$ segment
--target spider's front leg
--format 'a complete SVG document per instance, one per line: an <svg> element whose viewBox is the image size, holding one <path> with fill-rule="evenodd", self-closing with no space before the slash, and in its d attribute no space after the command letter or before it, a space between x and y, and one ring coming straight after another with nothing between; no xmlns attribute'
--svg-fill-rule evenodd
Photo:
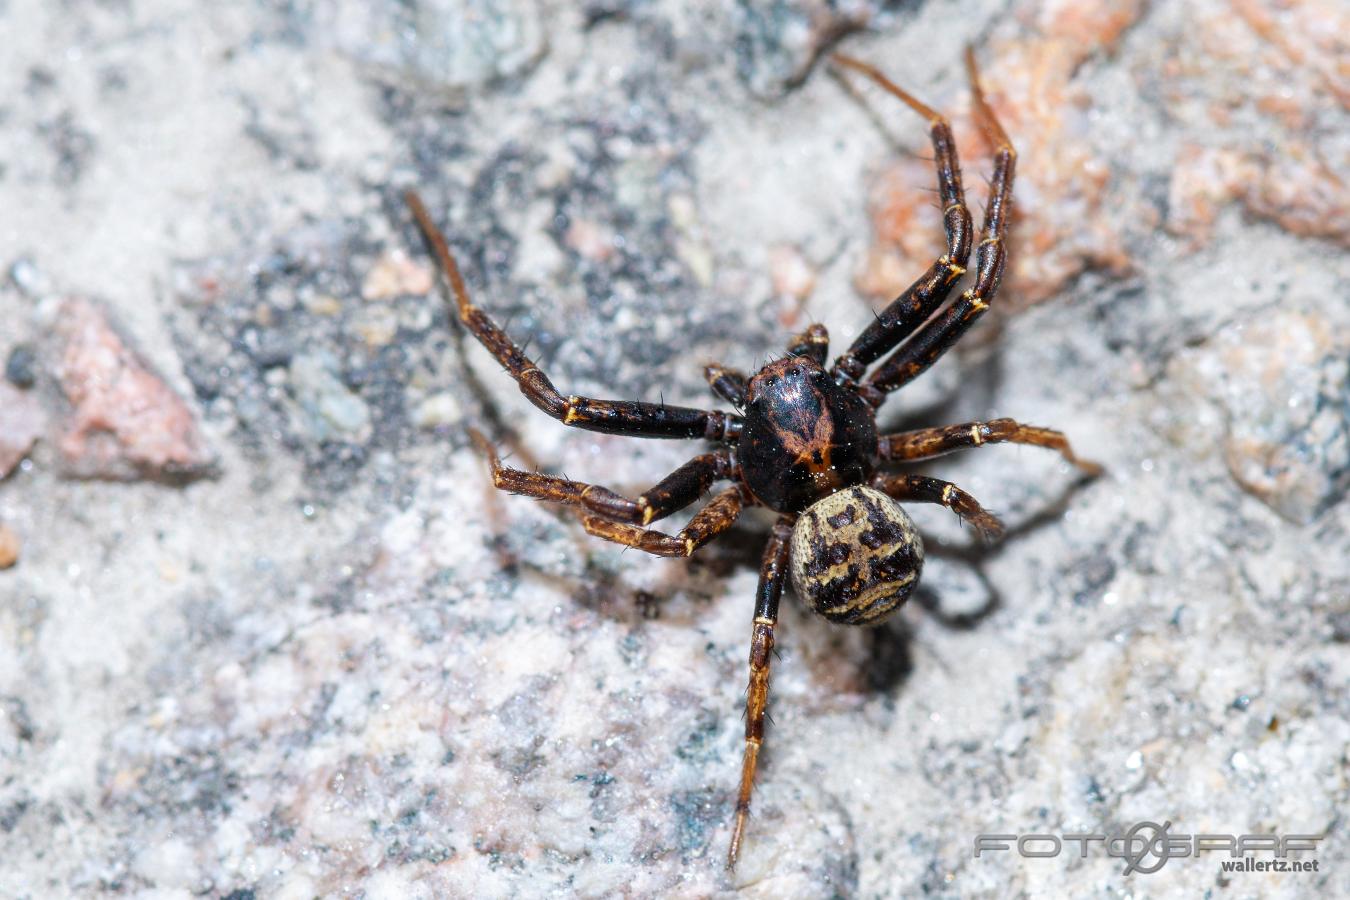
<svg viewBox="0 0 1350 900"><path fill-rule="evenodd" d="M743 409L746 402L746 393L748 389L748 378L744 373L737 370L727 368L718 364L710 364L705 367L704 374L711 389L720 397L739 409Z"/></svg>
<svg viewBox="0 0 1350 900"><path fill-rule="evenodd" d="M590 534L662 556L686 556L731 526L743 507L738 487L724 491L698 512L680 532L674 536L640 527L695 503L715 482L733 476L733 466L729 451L722 450L692 458L634 501L601 486L504 466L492 445L479 431L470 428L470 435L491 466L494 487L508 492L578 507L591 514L583 517L583 525Z"/></svg>
<svg viewBox="0 0 1350 900"><path fill-rule="evenodd" d="M976 282L944 311L923 327L868 378L867 384L874 389L875 403L907 384L928 368L948 350L987 309L1000 284L1005 266L1005 241L1010 213L1016 154L1010 140L989 106L981 88L973 51L968 47L965 55L976 116L995 148L995 162L981 240L976 252Z"/></svg>
<svg viewBox="0 0 1350 900"><path fill-rule="evenodd" d="M705 377L712 391L741 410L745 407L749 380L743 372L716 364L709 364L704 369ZM788 355L810 358L823 368L828 351L829 337L825 325L813 324L792 338L787 347Z"/></svg>
<svg viewBox="0 0 1350 900"><path fill-rule="evenodd" d="M738 438L741 422L739 417L721 412L637 401L601 400L573 395L564 397L546 376L484 311L470 302L466 286L446 240L416 193L408 191L405 198L419 229L451 287L460 321L505 368L518 384L521 391L535 406L566 425L613 434L653 438L698 438L727 442Z"/></svg>
<svg viewBox="0 0 1350 900"><path fill-rule="evenodd" d="M728 853L727 869L734 868L739 856L749 810L760 747L762 746L769 685L769 672L780 598L788 569L789 553L794 517L785 515L778 520L763 554L756 600L749 664L750 673L746 704L745 749L736 806L735 820Z"/></svg>
<svg viewBox="0 0 1350 900"><path fill-rule="evenodd" d="M825 325L814 323L792 338L787 348L788 355L809 358L822 368L825 364L829 345L829 336Z"/></svg>
<svg viewBox="0 0 1350 900"><path fill-rule="evenodd" d="M965 200L959 161L949 122L940 114L897 86L871 65L837 53L833 58L836 63L859 72L899 99L928 120L938 179L938 193L944 212L944 227L947 245L946 251L921 277L886 308L854 341L847 351L835 360L831 372L838 382L856 382L869 366L910 334L940 306L965 270L971 247L973 225Z"/></svg>

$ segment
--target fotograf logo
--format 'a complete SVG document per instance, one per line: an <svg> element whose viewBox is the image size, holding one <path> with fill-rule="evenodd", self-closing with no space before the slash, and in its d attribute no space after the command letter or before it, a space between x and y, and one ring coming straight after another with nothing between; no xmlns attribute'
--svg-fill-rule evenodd
<svg viewBox="0 0 1350 900"><path fill-rule="evenodd" d="M1266 851L1281 861L1292 851L1313 851L1325 835L1295 834L1288 835L1260 834L1175 834L1171 832L1172 823L1169 819L1160 825L1151 821L1137 822L1122 834L1088 833L978 834L974 842L974 858L991 851L1014 851L1024 858L1052 858L1062 855L1066 844L1077 845L1079 858L1087 858L1091 848L1097 848L1108 856L1125 860L1122 874L1149 874L1159 871L1170 859L1197 856L1202 853L1225 852L1233 859ZM1288 870L1277 865L1274 870ZM1306 867L1300 866L1294 871L1302 871Z"/></svg>

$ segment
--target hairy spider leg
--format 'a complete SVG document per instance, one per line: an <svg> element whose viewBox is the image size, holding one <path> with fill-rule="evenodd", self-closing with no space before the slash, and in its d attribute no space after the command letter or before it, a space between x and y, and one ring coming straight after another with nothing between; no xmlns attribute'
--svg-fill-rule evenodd
<svg viewBox="0 0 1350 900"><path fill-rule="evenodd" d="M831 375L839 382L857 382L868 367L915 330L946 300L953 286L964 272L971 248L973 225L965 200L958 155L948 120L896 85L872 65L841 54L835 54L833 59L837 64L861 73L928 120L937 173L939 198L943 208L946 251L928 270L885 309L877 317L832 364ZM882 395L868 398L878 405Z"/></svg>
<svg viewBox="0 0 1350 900"><path fill-rule="evenodd" d="M709 411L650 402L601 400L578 396L562 396L547 377L485 312L471 303L465 283L443 233L436 227L420 197L412 190L403 195L422 235L451 287L460 321L503 366L518 384L521 391L535 406L566 425L612 434L651 438L698 438L727 442L737 440L741 423L739 417L718 411Z"/></svg>
<svg viewBox="0 0 1350 900"><path fill-rule="evenodd" d="M929 459L962 449L977 447L987 444L1010 443L1036 446L1058 451L1066 461L1093 475L1100 474L1103 468L1097 463L1078 457L1072 449L1066 436L1060 431L1022 424L1010 418L1001 418L983 422L970 422L879 436L878 453L881 459L889 461L915 461Z"/></svg>
<svg viewBox="0 0 1350 900"><path fill-rule="evenodd" d="M734 486L722 491L696 513L678 534L672 535L596 516L584 516L583 526L589 534L659 556L672 557L684 557L692 555L696 550L730 528L746 505L741 488Z"/></svg>
<svg viewBox="0 0 1350 900"><path fill-rule="evenodd" d="M829 343L829 334L824 324L814 323L793 337L786 348L789 355L809 358L819 366L824 367L828 353Z"/></svg>
<svg viewBox="0 0 1350 900"><path fill-rule="evenodd" d="M743 372L717 364L708 364L704 370L705 378L713 392L739 409L745 406L749 379ZM789 355L807 357L823 367L828 351L829 338L825 325L813 324L790 340L787 350Z"/></svg>
<svg viewBox="0 0 1350 900"><path fill-rule="evenodd" d="M646 525L686 507L698 500L714 483L735 476L730 450L723 449L694 457L665 477L656 485L633 500L602 486L580 482L567 478L515 469L502 464L493 446L481 432L470 428L471 437L490 463L494 487L507 492L579 507L589 513L620 522Z"/></svg>
<svg viewBox="0 0 1350 900"><path fill-rule="evenodd" d="M710 364L705 367L704 374L711 389L720 397L739 409L743 408L746 402L746 393L748 389L748 378L743 372L716 364Z"/></svg>
<svg viewBox="0 0 1350 900"><path fill-rule="evenodd" d="M924 476L912 475L879 474L872 479L872 486L897 500L939 504L952 511L965 522L974 527L985 541L994 541L1003 534L1004 526L1000 520L981 506L971 495L949 482Z"/></svg>
<svg viewBox="0 0 1350 900"><path fill-rule="evenodd" d="M740 853L763 736L769 686L769 675L779 603L788 569L789 554L794 516L784 515L779 518L763 553L758 586L749 659L749 680L746 703L745 745L733 827L727 859L727 869L734 869Z"/></svg>
<svg viewBox="0 0 1350 900"><path fill-rule="evenodd" d="M869 376L867 384L879 391L878 399L899 389L925 371L945 353L987 309L999 286L1005 267L1005 240L1010 212L1016 153L1007 135L989 107L981 87L973 51L967 47L965 60L972 91L976 116L994 148L994 170L980 244L976 249L976 273L974 285L917 332Z"/></svg>

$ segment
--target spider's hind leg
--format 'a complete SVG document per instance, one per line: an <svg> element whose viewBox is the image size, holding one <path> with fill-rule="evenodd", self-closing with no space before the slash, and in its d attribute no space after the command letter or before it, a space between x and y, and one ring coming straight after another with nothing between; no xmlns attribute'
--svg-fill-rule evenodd
<svg viewBox="0 0 1350 900"><path fill-rule="evenodd" d="M731 526L743 508L738 487L725 491L702 508L676 536L640 527L693 504L714 482L732 476L731 458L727 450L696 456L633 501L604 487L560 477L511 468L502 464L490 442L481 433L471 429L471 436L492 467L493 486L505 491L580 508L587 513L582 522L588 533L661 556L686 556Z"/></svg>
<svg viewBox="0 0 1350 900"><path fill-rule="evenodd" d="M876 475L873 480L873 487L897 500L940 504L949 509L965 522L974 527L985 541L993 541L1000 537L1004 530L1003 523L994 515L983 508L975 498L952 483L924 476L914 475Z"/></svg>
<svg viewBox="0 0 1350 900"><path fill-rule="evenodd" d="M769 687L769 672L774 643L774 632L783 585L787 576L793 519L783 515L775 525L770 539L763 552L757 595L749 663L750 674L746 702L745 746L733 828L727 859L727 869L734 868L738 859L748 816L760 749L762 745Z"/></svg>

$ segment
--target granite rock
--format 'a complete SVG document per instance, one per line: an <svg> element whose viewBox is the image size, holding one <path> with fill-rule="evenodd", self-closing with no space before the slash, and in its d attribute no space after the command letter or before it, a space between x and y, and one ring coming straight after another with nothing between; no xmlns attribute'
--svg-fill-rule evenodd
<svg viewBox="0 0 1350 900"><path fill-rule="evenodd" d="M745 69L743 8L719 3L141 3L1 5L0 208L25 210L21 227L0 226L4 346L58 344L51 314L62 296L96 296L169 380L219 458L218 477L185 484L64 479L41 444L23 475L0 482L0 520L22 538L22 557L0 580L0 896L840 896L1348 896L1350 516L1342 479L1346 258L1318 198L1303 191L1233 193L1234 175L1317 159L1335 174L1348 124L1336 91L1335 40L1313 27L1322 2L1121 4L979 0L870 5L851 33L803 22L813 9L851 18L863 6L791 2ZM837 44L962 119L963 45L974 42L998 105L1025 132L1011 280L972 334L882 412L888 431L1004 415L1062 430L1108 474L1088 483L1038 448L998 446L941 458L918 470L959 484L1008 521L1007 539L984 547L941 508L911 505L929 557L916 599L880 629L834 627L784 597L765 754L741 867L722 870L742 749L741 713L759 553L772 518L755 512L688 561L656 560L589 538L571 512L495 491L464 430L480 427L518 464L639 493L702 448L697 442L635 441L566 428L533 408L488 355L454 328L400 194L415 186L448 234L476 303L500 320L566 393L705 405L705 363L754 370L809 321L827 325L839 349L874 316L851 282L868 257L873 178L903 150L925 152L921 123L891 102L861 102L809 57ZM971 853L978 833L1124 833L1145 820L1185 833L1323 834L1316 873L1225 874L1214 855L1172 859L1158 873L1125 875L1119 858ZM899 263L900 282L928 263L918 250ZM933 175L918 163L915 210ZM978 139L967 184L979 195Z"/></svg>

